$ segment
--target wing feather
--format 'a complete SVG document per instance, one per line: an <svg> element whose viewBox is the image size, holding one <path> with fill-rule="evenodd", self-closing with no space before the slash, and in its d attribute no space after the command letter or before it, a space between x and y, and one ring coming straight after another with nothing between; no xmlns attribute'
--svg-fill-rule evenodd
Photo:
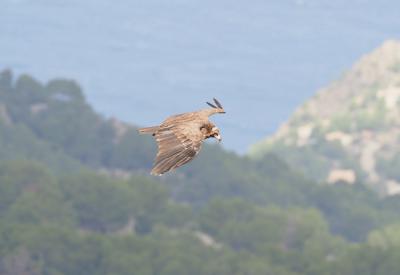
<svg viewBox="0 0 400 275"><path fill-rule="evenodd" d="M197 155L200 150L202 141L204 137L200 130L199 122L193 119L193 117L185 117L179 120L179 117L171 120L162 127L155 133L155 137L158 144L158 153L151 173L155 175L160 175L181 166L190 161Z"/></svg>
<svg viewBox="0 0 400 275"><path fill-rule="evenodd" d="M152 172L158 175L174 169L188 162L193 158L184 151L180 152L181 153L176 154L160 163L155 166Z"/></svg>

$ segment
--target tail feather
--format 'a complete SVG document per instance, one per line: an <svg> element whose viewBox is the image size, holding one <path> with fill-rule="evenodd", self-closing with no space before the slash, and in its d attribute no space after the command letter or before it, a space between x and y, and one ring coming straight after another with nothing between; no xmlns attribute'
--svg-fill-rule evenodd
<svg viewBox="0 0 400 275"><path fill-rule="evenodd" d="M139 133L142 134L153 134L158 130L159 126L154 126L150 127L147 127L138 129Z"/></svg>

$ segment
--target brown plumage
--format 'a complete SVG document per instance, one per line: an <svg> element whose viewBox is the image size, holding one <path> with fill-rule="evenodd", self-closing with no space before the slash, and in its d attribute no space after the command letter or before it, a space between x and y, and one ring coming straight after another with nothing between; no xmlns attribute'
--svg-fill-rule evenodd
<svg viewBox="0 0 400 275"><path fill-rule="evenodd" d="M209 116L219 113L225 113L221 104L214 98L215 105L208 102L207 103L211 108L206 109L194 112L186 113L172 116L168 118L159 126L148 127L139 129L140 134L152 134L155 138L158 144L158 151L154 165L151 174L156 175L161 175L169 171L181 166L190 161L197 155L201 148L201 144L205 139L213 137L221 141L221 137L218 128L208 120Z"/></svg>

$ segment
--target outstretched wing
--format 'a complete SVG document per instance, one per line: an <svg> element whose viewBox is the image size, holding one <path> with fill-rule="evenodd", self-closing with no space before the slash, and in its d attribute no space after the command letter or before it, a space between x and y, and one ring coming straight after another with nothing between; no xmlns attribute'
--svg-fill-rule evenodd
<svg viewBox="0 0 400 275"><path fill-rule="evenodd" d="M203 135L200 129L201 123L195 120L182 117L182 119L176 118L161 126L155 134L155 137L158 144L158 152L153 169L152 169L151 174L155 175L159 175L181 166L190 161L197 155L200 150L203 139Z"/></svg>

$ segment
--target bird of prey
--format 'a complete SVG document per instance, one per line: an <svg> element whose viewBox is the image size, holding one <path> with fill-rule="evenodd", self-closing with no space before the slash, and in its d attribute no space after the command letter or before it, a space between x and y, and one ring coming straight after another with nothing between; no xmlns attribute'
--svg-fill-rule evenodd
<svg viewBox="0 0 400 275"><path fill-rule="evenodd" d="M200 151L202 142L206 139L211 138L215 138L221 142L220 130L214 124L209 121L209 116L219 113L225 113L224 109L218 100L214 99L214 104L206 102L211 108L204 109L199 111L180 114L169 117L159 126L148 127L139 129L139 133L144 134L150 134L155 137L158 145L158 151L154 165L151 174L160 176L167 172L183 165L192 160Z"/></svg>

